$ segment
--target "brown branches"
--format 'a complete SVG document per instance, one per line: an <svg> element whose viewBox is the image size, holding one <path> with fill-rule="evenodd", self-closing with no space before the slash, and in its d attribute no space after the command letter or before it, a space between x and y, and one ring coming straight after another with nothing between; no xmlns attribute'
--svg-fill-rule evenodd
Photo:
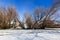
<svg viewBox="0 0 60 40"><path fill-rule="evenodd" d="M25 15L25 20L27 21L25 21L27 25L27 29L32 29L32 17L30 15L26 14Z"/></svg>
<svg viewBox="0 0 60 40"><path fill-rule="evenodd" d="M0 8L0 28L4 29L9 28L10 28L11 21L15 19L15 17L16 19L18 15L15 9L11 7L6 9L7 8L2 7L4 8Z"/></svg>

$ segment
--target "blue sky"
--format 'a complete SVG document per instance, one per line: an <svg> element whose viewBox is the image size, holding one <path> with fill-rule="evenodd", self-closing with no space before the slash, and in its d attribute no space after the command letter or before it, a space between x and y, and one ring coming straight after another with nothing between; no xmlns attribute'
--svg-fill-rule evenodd
<svg viewBox="0 0 60 40"><path fill-rule="evenodd" d="M11 5L14 5L15 6L18 13L22 18L25 11L32 12L33 12L36 7L40 7L43 6L47 8L51 7L52 3L56 1L54 0L0 0L0 7L4 6L7 7Z"/></svg>

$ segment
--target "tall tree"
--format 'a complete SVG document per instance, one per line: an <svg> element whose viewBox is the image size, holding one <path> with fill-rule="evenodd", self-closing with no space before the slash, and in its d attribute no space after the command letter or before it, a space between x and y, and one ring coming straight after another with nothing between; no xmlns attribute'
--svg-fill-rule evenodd
<svg viewBox="0 0 60 40"><path fill-rule="evenodd" d="M7 17L9 25L10 26L12 20L13 20L17 19L18 15L18 13L17 13L15 8L11 6L11 7L8 8L8 10Z"/></svg>
<svg viewBox="0 0 60 40"><path fill-rule="evenodd" d="M33 28L38 28L45 29L46 25L46 23L47 21L45 20L50 20L50 17L55 14L55 12L58 10L55 8L59 7L60 1L58 1L52 4L54 5L50 6L52 7L48 9L42 7L40 8L36 8L36 9L34 13L34 19L35 21L33 25ZM35 26L36 25L38 26Z"/></svg>

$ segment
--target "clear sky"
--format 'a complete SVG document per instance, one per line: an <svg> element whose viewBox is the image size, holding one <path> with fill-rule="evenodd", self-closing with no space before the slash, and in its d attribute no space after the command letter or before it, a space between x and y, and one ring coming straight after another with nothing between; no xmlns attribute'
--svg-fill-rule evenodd
<svg viewBox="0 0 60 40"><path fill-rule="evenodd" d="M55 0L0 0L0 7L4 6L8 7L10 5L14 5L15 6L17 11L19 14L19 15L23 17L24 12L27 11L31 12L34 11L35 8L38 7L45 6L43 7L49 8L52 4L54 1L57 1Z"/></svg>

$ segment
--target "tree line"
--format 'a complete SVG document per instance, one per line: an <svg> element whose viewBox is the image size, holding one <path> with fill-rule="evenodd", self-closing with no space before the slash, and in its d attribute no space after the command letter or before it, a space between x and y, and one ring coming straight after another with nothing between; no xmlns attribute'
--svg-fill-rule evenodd
<svg viewBox="0 0 60 40"><path fill-rule="evenodd" d="M23 22L19 20L19 16L15 8L11 6L12 7L6 7L8 8L2 7L0 9L0 29L9 29L14 27L15 28L16 28L15 23L17 20L19 23L19 27L23 28L21 29L45 29L46 27L50 28L48 27L54 28L56 25L55 21L57 21L54 19L58 19L56 18L60 16L56 15L58 16L54 16L58 13L56 13L58 10L60 6L60 1L58 0L57 2L53 3L51 7L49 8L45 8L44 6L39 8L38 7L36 8L35 9L33 13L28 12L30 13L25 13L24 16L24 22ZM25 25L23 24L26 24L27 28L25 28ZM13 22L12 26L11 23L11 22ZM55 18L52 20L50 19ZM59 25L60 25L60 24L59 23Z"/></svg>

